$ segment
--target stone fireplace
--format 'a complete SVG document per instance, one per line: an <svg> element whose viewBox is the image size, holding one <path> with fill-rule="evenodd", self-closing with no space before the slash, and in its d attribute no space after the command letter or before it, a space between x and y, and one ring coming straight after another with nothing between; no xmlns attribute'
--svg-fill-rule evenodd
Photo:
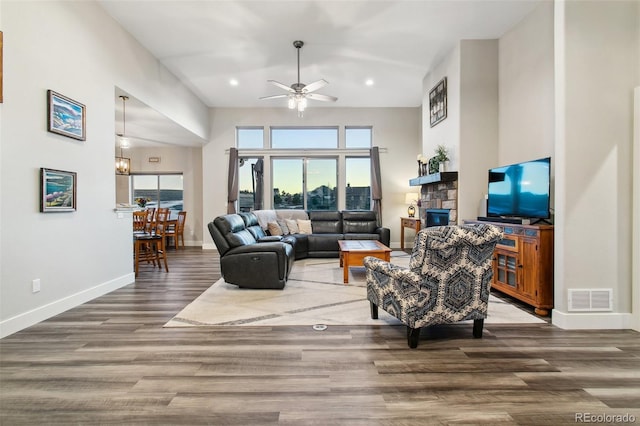
<svg viewBox="0 0 640 426"><path fill-rule="evenodd" d="M415 186L420 185L421 187L420 195L421 204L419 212L423 226L427 226L426 217L426 209L449 210L449 224L457 224L458 220L458 210L457 206L458 188L458 172L442 172L417 178L410 181L411 185Z"/></svg>

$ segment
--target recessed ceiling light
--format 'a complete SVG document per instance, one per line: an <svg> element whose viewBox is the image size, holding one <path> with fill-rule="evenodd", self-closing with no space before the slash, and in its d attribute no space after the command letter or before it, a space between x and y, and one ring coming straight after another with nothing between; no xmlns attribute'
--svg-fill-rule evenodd
<svg viewBox="0 0 640 426"><path fill-rule="evenodd" d="M367 79L365 82L366 85L368 86L372 86L374 85L374 81L371 79Z"/></svg>
<svg viewBox="0 0 640 426"><path fill-rule="evenodd" d="M229 82L230 85L233 86L238 86L239 83L237 79L231 79Z"/></svg>

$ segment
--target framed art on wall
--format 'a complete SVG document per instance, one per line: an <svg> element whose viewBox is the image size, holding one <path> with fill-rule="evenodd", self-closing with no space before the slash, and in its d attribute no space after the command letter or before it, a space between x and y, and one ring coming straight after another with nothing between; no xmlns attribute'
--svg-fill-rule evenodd
<svg viewBox="0 0 640 426"><path fill-rule="evenodd" d="M77 175L75 172L71 172L45 168L40 168L40 179L41 183L40 190L40 212L67 212L76 210L76 197Z"/></svg>
<svg viewBox="0 0 640 426"><path fill-rule="evenodd" d="M430 127L433 127L446 118L447 114L447 79L445 76L441 81L436 84L429 93L430 124Z"/></svg>
<svg viewBox="0 0 640 426"><path fill-rule="evenodd" d="M85 105L71 99L52 90L47 90L47 109L48 113L47 120L47 131L83 141L86 140L86 110Z"/></svg>

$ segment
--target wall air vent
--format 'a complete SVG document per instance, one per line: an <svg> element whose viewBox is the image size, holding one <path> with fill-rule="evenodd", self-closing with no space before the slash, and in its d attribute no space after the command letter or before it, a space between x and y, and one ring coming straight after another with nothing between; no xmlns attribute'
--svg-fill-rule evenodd
<svg viewBox="0 0 640 426"><path fill-rule="evenodd" d="M570 289L568 295L568 311L587 311L591 312L596 311L612 311L612 289Z"/></svg>

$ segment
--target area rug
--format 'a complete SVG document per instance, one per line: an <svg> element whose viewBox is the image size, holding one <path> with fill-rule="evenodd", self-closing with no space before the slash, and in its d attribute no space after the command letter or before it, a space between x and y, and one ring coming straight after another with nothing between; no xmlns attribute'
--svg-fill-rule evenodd
<svg viewBox="0 0 640 426"><path fill-rule="evenodd" d="M220 279L167 323L164 327L238 326L343 325L401 325L400 321L379 309L379 320L370 319L370 307L366 295L365 271L363 267L351 267L349 271L349 283L345 285L343 281L343 270L339 266L339 259L306 259L296 261L284 290L241 289ZM489 306L489 313L485 324L541 323L545 321L491 295ZM393 251L390 262L407 267L409 260L409 254Z"/></svg>

